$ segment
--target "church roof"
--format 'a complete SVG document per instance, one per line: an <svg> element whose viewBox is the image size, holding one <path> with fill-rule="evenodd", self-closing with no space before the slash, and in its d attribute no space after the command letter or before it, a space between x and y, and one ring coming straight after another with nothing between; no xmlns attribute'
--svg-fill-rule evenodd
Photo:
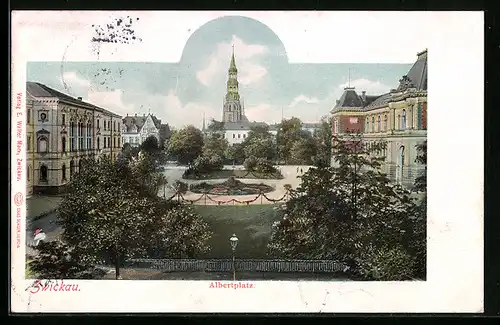
<svg viewBox="0 0 500 325"><path fill-rule="evenodd" d="M28 81L26 84L26 89L27 93L36 98L56 98L60 101L69 104L88 109L93 110L110 115L114 117L121 117L121 116L105 109L92 104L86 102L80 99L75 98L49 87L41 83Z"/></svg>

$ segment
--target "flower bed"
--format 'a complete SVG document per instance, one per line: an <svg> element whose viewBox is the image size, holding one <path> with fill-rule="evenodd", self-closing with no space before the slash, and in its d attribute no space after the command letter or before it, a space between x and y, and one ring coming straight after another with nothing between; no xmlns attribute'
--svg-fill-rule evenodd
<svg viewBox="0 0 500 325"><path fill-rule="evenodd" d="M252 183L244 183L235 179L234 177L230 177L228 180L222 183L213 184L209 184L204 182L197 184L192 184L190 187L190 191L194 193L205 193L215 195L247 195L263 193L268 193L274 190L273 187L262 183L258 184Z"/></svg>

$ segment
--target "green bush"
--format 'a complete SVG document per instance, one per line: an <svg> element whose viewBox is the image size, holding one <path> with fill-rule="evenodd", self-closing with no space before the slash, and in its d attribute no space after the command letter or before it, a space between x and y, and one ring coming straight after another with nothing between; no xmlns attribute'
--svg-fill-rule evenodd
<svg viewBox="0 0 500 325"><path fill-rule="evenodd" d="M244 166L247 171L256 171L257 165L258 162L256 157L254 156L250 156L244 160Z"/></svg>
<svg viewBox="0 0 500 325"><path fill-rule="evenodd" d="M358 261L359 273L369 279L384 281L402 281L411 279L414 273L415 262L411 255L400 247L395 247L393 248L383 248L366 254Z"/></svg>

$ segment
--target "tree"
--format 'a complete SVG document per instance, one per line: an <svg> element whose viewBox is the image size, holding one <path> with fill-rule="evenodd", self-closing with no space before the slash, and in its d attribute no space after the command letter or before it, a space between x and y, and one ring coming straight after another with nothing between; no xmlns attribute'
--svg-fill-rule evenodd
<svg viewBox="0 0 500 325"><path fill-rule="evenodd" d="M332 142L332 129L331 120L327 117L322 117L320 124L320 128L314 132L314 138L316 142L317 152L313 159L313 164L318 167L324 167L329 166L331 162Z"/></svg>
<svg viewBox="0 0 500 325"><path fill-rule="evenodd" d="M201 155L203 146L203 136L202 132L198 129L191 125L190 125L173 133L168 144L167 150L167 154L176 157L179 163L188 165L193 163L196 158Z"/></svg>
<svg viewBox="0 0 500 325"><path fill-rule="evenodd" d="M427 182L426 178L427 170L427 140L425 140L425 141L421 143L416 145L417 152L417 156L415 160L418 164L424 165L424 170L423 174L418 176L415 180L414 186L414 190L422 192L425 192L427 188Z"/></svg>
<svg viewBox="0 0 500 325"><path fill-rule="evenodd" d="M416 204L410 197L408 191L397 185L392 184L384 173L380 172L380 162L382 158L377 154L385 144L379 143L369 147L365 145L359 135L353 135L346 138L334 138L334 166L322 168L310 168L301 178L301 185L291 193L290 198L281 212L283 218L274 225L269 247L271 254L288 258L325 259L335 259L348 265L356 272L367 277L374 275L371 268L375 257L385 253L390 247L402 247L404 254L410 255L409 243L417 225L412 221L416 214Z"/></svg>
<svg viewBox="0 0 500 325"><path fill-rule="evenodd" d="M64 198L59 207L59 223L63 228L62 238L73 250L83 264L112 263L115 267L117 279L120 275L120 267L126 258L137 256L143 257L161 236L165 236L165 229L169 218L178 218L175 213L183 214L182 210L183 206L177 207L174 214L168 211L168 207L174 208L156 195L150 194L150 189L137 180L136 176L130 167L118 165L107 159L86 168L75 176L70 184L68 193ZM177 228L168 227L169 231L182 233L184 239L176 242L172 250L182 250L187 246L192 247L192 240L201 240L199 246L205 245L205 236L200 236L199 224L203 224L202 220L196 215L191 216L183 223L177 223ZM177 236L171 232L168 236Z"/></svg>
<svg viewBox="0 0 500 325"><path fill-rule="evenodd" d="M302 137L302 124L301 120L295 117L293 117L287 120L283 120L280 125L277 135L277 142L278 146L279 158L282 159L287 163L288 163L291 157L291 150L293 145L298 139Z"/></svg>
<svg viewBox="0 0 500 325"><path fill-rule="evenodd" d="M208 126L207 129L210 133L215 134L219 134L219 135L223 133L225 129L224 128L224 123L220 121L214 120L216 119L211 119L211 121Z"/></svg>
<svg viewBox="0 0 500 325"><path fill-rule="evenodd" d="M38 252L30 262L29 265L30 271L35 274L38 278L45 279L66 279L70 278L75 279L88 277L88 271L92 269L92 265L85 264L81 263L78 255L66 244L60 241L52 241L48 242L42 242L35 248Z"/></svg>
<svg viewBox="0 0 500 325"><path fill-rule="evenodd" d="M215 155L219 156L223 159L229 145L227 140L214 134L213 134L209 136L208 136L205 140L202 151L202 155L205 156L209 157Z"/></svg>
<svg viewBox="0 0 500 325"><path fill-rule="evenodd" d="M246 157L253 156L257 158L262 158L266 159L271 160L275 157L275 147L272 138L263 136L254 136L244 143L244 153Z"/></svg>
<svg viewBox="0 0 500 325"><path fill-rule="evenodd" d="M224 155L227 159L235 164L241 164L244 162L245 158L244 148L243 144L236 143L227 147L227 148Z"/></svg>
<svg viewBox="0 0 500 325"><path fill-rule="evenodd" d="M312 164L312 160L317 153L317 144L315 140L309 134L296 140L293 144L291 148L289 158L288 158L290 163L300 165L308 165Z"/></svg>

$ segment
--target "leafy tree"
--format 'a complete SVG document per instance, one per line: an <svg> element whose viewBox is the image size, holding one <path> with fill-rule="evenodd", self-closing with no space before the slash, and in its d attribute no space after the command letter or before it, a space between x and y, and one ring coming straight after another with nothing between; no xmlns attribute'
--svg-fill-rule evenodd
<svg viewBox="0 0 500 325"><path fill-rule="evenodd" d="M378 143L370 147L364 145L359 135L351 135L346 138L334 138L334 166L323 168L310 168L301 178L301 185L291 193L290 198L281 212L283 218L273 226L272 238L269 246L271 254L288 258L323 259L335 259L345 263L358 273L362 273L366 266L377 253L388 247L402 246L406 254L410 254L409 243L417 226L413 221L416 213L416 205L410 197L409 192L397 185L393 185L380 170L381 157L376 154L386 144Z"/></svg>
<svg viewBox="0 0 500 325"><path fill-rule="evenodd" d="M291 156L291 152L293 144L299 139L303 136L302 124L301 120L295 117L293 117L287 120L283 120L280 125L277 135L277 141L279 154L279 158L284 160L287 163L289 163Z"/></svg>
<svg viewBox="0 0 500 325"><path fill-rule="evenodd" d="M78 255L66 244L60 241L52 241L48 242L42 242L35 248L38 252L30 262L29 265L30 271L39 278L44 279L66 279L70 278L74 279L87 277L88 271L92 269L92 265L82 263Z"/></svg>
<svg viewBox="0 0 500 325"><path fill-rule="evenodd" d="M116 164L109 160L103 160L96 164L90 165L75 176L70 184L68 193L64 198L59 207L59 223L63 228L62 238L73 250L83 264L112 263L115 267L117 279L120 275L120 267L126 258L136 256L144 256L159 237L165 235L166 220L175 216L175 212L182 214L182 206L177 208L174 213L167 211L167 206L161 204L162 200L156 195L152 195L149 188L138 181L134 172L130 167ZM192 241L198 239L203 241L205 237L199 235L198 226L192 224L194 216L183 223L178 223L175 231L183 234L184 241L179 240L171 250L182 250L187 246L193 246ZM174 231L173 227L168 230ZM202 223L200 219L196 222Z"/></svg>
<svg viewBox="0 0 500 325"><path fill-rule="evenodd" d="M174 131L168 143L167 154L176 157L178 162L182 164L192 164L197 157L201 155L204 141L202 132L198 129L191 125L182 129Z"/></svg>
<svg viewBox="0 0 500 325"><path fill-rule="evenodd" d="M415 160L416 162L425 166L424 173L420 175L415 179L414 190L422 192L425 192L427 188L427 181L426 177L427 171L427 140L424 141L416 146L417 152L417 156Z"/></svg>
<svg viewBox="0 0 500 325"><path fill-rule="evenodd" d="M316 154L313 158L313 164L318 167L325 167L329 166L331 162L332 142L332 129L331 120L327 117L323 117L321 120L319 129L315 131L314 136L316 143L317 150Z"/></svg>
<svg viewBox="0 0 500 325"><path fill-rule="evenodd" d="M122 148L121 152L118 155L118 159L116 159L122 163L127 164L134 158L137 157L139 152L139 148L137 147L132 147L130 143L125 143Z"/></svg>
<svg viewBox="0 0 500 325"><path fill-rule="evenodd" d="M208 157L216 155L222 158L223 158L229 145L227 140L223 138L216 135L209 135L205 140L204 145L202 151L202 155Z"/></svg>
<svg viewBox="0 0 500 325"><path fill-rule="evenodd" d="M245 158L244 148L243 144L236 143L238 144L229 145L227 148L224 155L228 160L235 164L241 164L244 162Z"/></svg>
<svg viewBox="0 0 500 325"><path fill-rule="evenodd" d="M224 132L224 123L220 121L214 120L216 119L211 119L211 120L208 126L207 125L207 129L210 133L220 135Z"/></svg>
<svg viewBox="0 0 500 325"><path fill-rule="evenodd" d="M316 142L312 137L313 136L307 135L309 136L304 136L296 140L293 144L290 151L289 162L293 164L302 165L308 165L312 164L312 158L316 155L317 151Z"/></svg>
<svg viewBox="0 0 500 325"><path fill-rule="evenodd" d="M246 157L253 156L257 158L262 158L266 159L271 160L275 157L275 147L273 141L271 137L254 135L255 136L249 137L249 140L244 143L244 152Z"/></svg>
<svg viewBox="0 0 500 325"><path fill-rule="evenodd" d="M166 159L166 156L162 149L158 140L155 136L151 135L139 146L139 151L152 157L154 162L156 166L164 163Z"/></svg>

